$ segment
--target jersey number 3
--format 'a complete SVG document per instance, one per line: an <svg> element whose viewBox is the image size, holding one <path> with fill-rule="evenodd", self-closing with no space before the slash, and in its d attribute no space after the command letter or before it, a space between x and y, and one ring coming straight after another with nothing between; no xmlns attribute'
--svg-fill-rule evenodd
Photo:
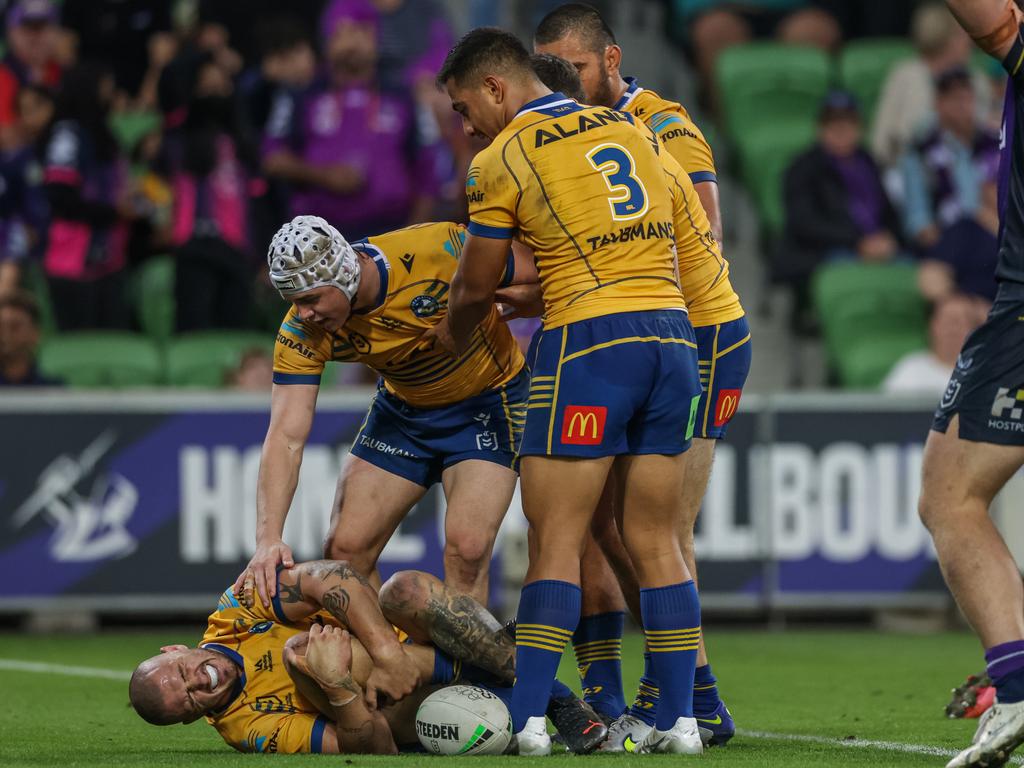
<svg viewBox="0 0 1024 768"><path fill-rule="evenodd" d="M636 219L644 215L648 209L648 200L646 191L641 181L634 174L634 162L632 157L624 147L616 144L606 143L596 147L586 154L586 158L594 168L602 174L611 194L609 201L613 219L617 221Z"/></svg>

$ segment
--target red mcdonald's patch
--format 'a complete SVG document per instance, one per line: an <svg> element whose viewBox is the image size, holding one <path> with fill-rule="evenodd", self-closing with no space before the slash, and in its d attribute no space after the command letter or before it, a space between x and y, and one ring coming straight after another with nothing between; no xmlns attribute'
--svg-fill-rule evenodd
<svg viewBox="0 0 1024 768"><path fill-rule="evenodd" d="M585 445L598 445L602 443L607 412L607 408L602 406L577 406L571 405L566 407L564 411L561 440L562 444Z"/></svg>
<svg viewBox="0 0 1024 768"><path fill-rule="evenodd" d="M735 414L738 408L741 394L741 389L723 389L719 391L715 409L714 427L718 427L727 424Z"/></svg>

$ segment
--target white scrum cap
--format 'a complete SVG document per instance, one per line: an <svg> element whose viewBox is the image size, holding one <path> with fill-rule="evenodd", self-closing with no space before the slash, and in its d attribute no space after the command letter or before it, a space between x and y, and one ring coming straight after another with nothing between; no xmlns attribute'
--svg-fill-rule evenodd
<svg viewBox="0 0 1024 768"><path fill-rule="evenodd" d="M340 233L321 217L304 215L296 217L277 231L272 239L267 256L271 280L283 298L288 299L321 286L331 285L337 287L351 302L358 288L360 277L360 263L356 253Z"/></svg>

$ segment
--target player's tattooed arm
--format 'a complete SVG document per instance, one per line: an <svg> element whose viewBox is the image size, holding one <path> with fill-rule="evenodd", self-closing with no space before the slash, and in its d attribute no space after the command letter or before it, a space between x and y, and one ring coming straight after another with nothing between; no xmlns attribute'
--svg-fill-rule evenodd
<svg viewBox="0 0 1024 768"><path fill-rule="evenodd" d="M413 691L421 681L419 672L403 649L393 628L381 612L377 594L366 578L344 561L321 560L304 563L279 573L279 582L282 595L289 587L299 591L298 602L285 602L283 595L280 604L286 617L293 620L306 617L320 610L325 610L354 635L367 650L375 665L366 685L366 698L371 708L376 706L378 689L394 700L399 700Z"/></svg>
<svg viewBox="0 0 1024 768"><path fill-rule="evenodd" d="M381 605L386 617L417 640L430 641L455 658L486 670L510 684L515 678L515 644L511 636L505 632L498 621L482 606L470 597L453 591L432 575L416 571L406 571L394 575L382 588L380 597Z"/></svg>

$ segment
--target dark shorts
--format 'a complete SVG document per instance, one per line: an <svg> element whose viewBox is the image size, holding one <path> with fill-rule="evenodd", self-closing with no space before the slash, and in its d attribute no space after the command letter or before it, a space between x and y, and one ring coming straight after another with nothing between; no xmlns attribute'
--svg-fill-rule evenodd
<svg viewBox="0 0 1024 768"><path fill-rule="evenodd" d="M1024 447L1024 286L1008 286L1003 284L986 322L969 336L961 352L955 369L935 414L932 429L945 434L953 415L959 415L959 437L971 441Z"/></svg>
<svg viewBox="0 0 1024 768"><path fill-rule="evenodd" d="M530 377L524 370L504 385L451 405L435 408L415 408L379 387L363 424L355 438L351 453L380 468L425 487L440 481L442 472L456 463L471 459L484 460L515 469L520 438L525 418L524 412Z"/></svg>
<svg viewBox="0 0 1024 768"><path fill-rule="evenodd" d="M689 448L701 392L697 370L696 340L685 311L665 310L614 314L585 320L542 332L531 349L532 376L521 455L553 455L591 458L627 454L678 454Z"/></svg>
<svg viewBox="0 0 1024 768"><path fill-rule="evenodd" d="M694 328L698 346L698 360L702 392L694 436L709 439L719 439L724 437L728 423L736 413L744 385L750 369L752 353L750 329L746 318L742 317L723 324Z"/></svg>

